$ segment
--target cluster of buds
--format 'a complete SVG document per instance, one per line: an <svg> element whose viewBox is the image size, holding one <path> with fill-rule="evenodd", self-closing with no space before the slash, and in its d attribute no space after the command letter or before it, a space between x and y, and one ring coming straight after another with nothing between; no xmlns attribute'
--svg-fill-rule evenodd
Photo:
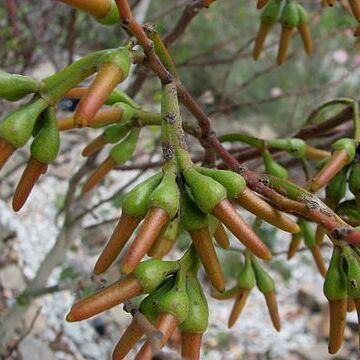
<svg viewBox="0 0 360 360"><path fill-rule="evenodd" d="M340 222L347 223L356 228L360 225L360 169L358 152L359 136L359 112L357 103L349 99L335 99L327 103L323 104L309 117L309 122L325 108L334 104L351 105L355 132L353 138L342 138L333 143L330 153L310 146L300 139L283 139L263 140L243 134L230 134L219 137L223 141L240 141L257 148L262 152L265 171L269 175L268 180L272 185L293 193L295 199L301 197L311 199L311 192L317 192L325 187L325 197L324 202L334 213L333 218ZM345 326L346 311L352 311L356 308L359 314L358 274L359 265L359 252L358 241L351 245L341 239L341 234L331 232L320 223L315 232L308 220L300 217L297 223L301 231L292 234L291 241L288 252L288 259L293 258L300 246L302 239L312 255L319 273L325 278L324 289L325 295L329 301L330 323L329 352L333 354L339 350L342 343ZM277 162L269 150L282 150L303 161L310 160L316 160L320 169L308 181L307 188L310 192L298 188L294 185L286 185L285 181L290 179L287 169ZM237 286L222 293L213 293L215 297L221 299L236 298L235 304L229 320L229 327L233 324L245 303L248 291L254 286L254 277L248 264L241 272ZM321 254L321 246L326 234L334 244L333 256L328 269ZM347 199L350 192L355 196L351 199Z"/></svg>
<svg viewBox="0 0 360 360"><path fill-rule="evenodd" d="M175 85L171 83L163 87L162 108L162 123L163 149L172 145L176 148L170 152L165 150L166 158L161 172L155 174L134 187L123 199L121 217L109 241L95 264L94 272L98 275L103 273L108 269L125 247L132 235L139 228L133 240L126 250L121 262L120 269L125 278L119 282L75 304L67 317L68 321L77 321L85 319L142 293L149 293L149 297L144 299L140 306L140 311L164 334L160 344L163 346L177 325L183 333L183 355L191 359L198 359L201 336L207 325L207 306L203 299L202 291L195 276L187 277L183 272L182 259L177 262L163 262L159 260L173 247L180 229L188 232L193 244L186 254L195 254L196 261L201 261L209 280L216 291L220 294L226 290L221 266L214 247L213 238L225 249L229 247L229 241L224 227L228 228L241 243L245 245L252 258L251 262L259 289L264 293L275 327L280 327L275 298L273 282L257 263L254 256L268 261L271 257L271 253L255 232L239 215L233 206L234 202L264 220L290 233L295 233L300 230L299 226L248 188L244 179L240 174L226 170L211 169L194 165L190 159L183 142L178 144L179 136L173 133L180 119L177 95ZM114 350L114 358L122 358L145 333L135 319ZM158 264L175 266L176 274L172 274L169 279L162 279L150 288L145 285L147 281L143 280L143 269L151 266L146 264ZM150 358L152 351L150 341L146 341L136 358ZM146 254L154 260L140 262ZM135 291L129 289L129 280L133 284ZM239 314L239 305L236 304L234 312ZM245 298L239 294L239 303L243 302ZM169 276L169 272L163 270L162 274ZM153 274L153 271L147 270L146 274ZM130 295L125 300L123 293ZM198 309L202 309L199 316Z"/></svg>
<svg viewBox="0 0 360 360"><path fill-rule="evenodd" d="M360 319L360 256L358 248L343 245L334 247L332 256L328 270L325 278L324 287L324 293L329 303L330 323L329 346L329 351L332 355L339 350L343 341L346 322L346 315L347 309L351 311L356 307L359 321Z"/></svg>
<svg viewBox="0 0 360 360"><path fill-rule="evenodd" d="M224 225L247 247L257 256L264 259L270 259L271 255L269 250L261 241L256 234L235 210L231 202L236 202L241 206L268 222L286 231L293 233L298 232L299 228L297 224L266 202L247 187L242 176L231 171L211 169L193 166L182 172L182 181L184 185L179 189L175 174L172 168L156 174L139 184L124 197L121 217L108 243L97 261L94 270L96 274L101 274L106 271L122 250L142 220L144 220L136 236L123 259L121 269L126 274L131 273L145 255L166 254L172 247L177 234L178 220L183 229L189 232L210 279L216 289L220 291L224 290L223 278L221 270L212 241L213 236L223 248L230 245L222 225ZM161 235L165 230L165 236Z"/></svg>
<svg viewBox="0 0 360 360"><path fill-rule="evenodd" d="M262 10L261 17L261 24L255 42L253 53L253 57L256 61L259 57L263 48L264 43L270 31L275 23L280 22L282 29L279 44L277 60L278 65L283 64L286 59L290 41L294 31L297 28L301 37L305 50L309 55L313 50L313 44L309 27L309 17L305 9L295 0L285 0L285 5L283 0L271 0L269 1L262 1L258 3L258 8L266 7Z"/></svg>
<svg viewBox="0 0 360 360"><path fill-rule="evenodd" d="M119 304L143 294L149 294L140 301L139 311L147 320L141 321L135 317L114 348L113 359L123 359L146 333L146 322L150 322L161 334L159 346L160 349L165 345L175 330L179 328L181 332L182 342L182 356L187 359L199 359L202 335L207 328L209 314L208 305L201 286L197 276L199 264L195 249L191 246L181 259L177 261L164 261L153 259L139 263L131 274L124 277L117 282L82 300L75 304L67 316L67 320L71 322L83 320L98 314ZM151 359L154 354L150 338L143 344L135 359Z"/></svg>
<svg viewBox="0 0 360 360"><path fill-rule="evenodd" d="M244 178L237 172L194 165L188 151L180 113L176 82L167 82L162 89L161 115L145 111L135 101L116 88L128 75L131 62L142 60L148 52L124 47L96 52L81 59L42 81L0 71L0 97L14 102L32 93L32 98L7 116L0 124L0 169L17 149L24 147L31 139L30 158L14 194L13 207L16 212L22 208L36 182L58 155L60 144L60 132L81 127L103 128L103 132L88 144L82 152L85 157L95 155L108 144L112 146L108 156L92 173L83 186L83 192L91 191L114 168L128 161L135 151L141 129L148 125L160 125L163 154L162 169L134 187L123 199L121 215L112 235L95 264L94 274L104 274L121 253L121 277L119 281L74 304L67 317L68 322L85 320L122 303L143 295L136 316L115 347L113 359L123 359L144 335L148 337L135 359L151 359L155 352L149 329L161 334L156 349L162 349L177 327L182 333L182 356L187 359L199 360L202 335L208 326L209 309L197 276L201 263L213 288L213 296L220 299L235 298L228 325L232 327L238 319L252 288L256 285L264 295L273 325L278 332L281 328L276 298L274 281L255 258L270 260L272 255L253 228L234 209L237 205L278 228L292 234L288 258L292 257L298 248L302 238L312 254L318 269L325 278L324 291L330 305L331 328L329 342L329 351L334 354L340 348L344 331L346 310L354 305L360 313L360 293L358 287L360 272L358 247L337 239L332 227L317 219L319 226L314 234L307 220L301 219L295 222L248 187ZM276 194L292 204L299 206L311 215L311 209L303 200L326 186L326 206L320 209L343 230L351 234L356 233L346 222L353 226L360 226L360 161L356 153L360 135L357 103L353 102L355 133L354 139L340 139L332 145L332 153L314 148L299 138L263 140L240 134L219 137L220 141L243 141L260 150L267 176L258 182L273 189ZM296 27L301 35L306 52L310 53L313 48L306 11L294 0L258 0L258 9L263 8L260 29L255 42L254 59L258 59L266 38L275 22L280 21L282 27L278 56L278 65L285 61L291 37ZM245 258L236 286L227 290L214 242L224 249L231 247L226 228L245 246ZM271 150L284 151L299 159L321 160L322 168L308 182L307 191L289 182L289 174L286 168L274 159ZM90 14L102 24L113 24L119 22L119 12L115 0L59 0ZM179 261L162 261L173 247L181 230L188 233L192 243ZM62 97L81 99L72 117L57 120L55 106ZM333 242L334 250L328 272L321 255L320 246L326 233ZM93 74L97 74L88 88L78 87L81 82ZM354 15L359 20L359 1L350 1ZM347 187L347 178L354 199L343 201ZM161 60L170 70L174 64L167 59ZM155 52L161 52L158 41L154 46ZM359 232L353 236L359 244ZM153 34L149 34L150 40L157 37ZM153 259L143 261L146 255ZM126 247L133 234L133 241ZM101 111L103 105L110 106Z"/></svg>
<svg viewBox="0 0 360 360"><path fill-rule="evenodd" d="M275 292L275 284L272 278L249 252L245 252L245 261L241 269L237 280L237 284L232 288L222 293L213 291L212 296L217 299L223 300L236 298L228 322L228 327L230 328L234 326L240 315L242 310L244 307L249 294L256 284L259 290L264 296L274 328L279 332L281 328L281 325Z"/></svg>
<svg viewBox="0 0 360 360"><path fill-rule="evenodd" d="M13 207L16 212L22 208L39 177L47 171L48 165L56 159L60 146L60 132L71 129L86 126L95 128L106 126L104 134L96 139L84 149L83 156L88 156L100 150L108 143L115 144L108 158L90 178L84 186L84 191L89 191L112 168L127 161L134 151L141 127L160 123L160 115L144 111L128 96L115 87L128 76L131 59L131 52L126 46L115 49L96 52L77 61L53 75L41 81L37 81L28 77L1 71L0 76L1 87L0 97L10 101L17 101L30 94L34 94L32 99L15 110L5 117L0 125L0 170L16 150L23 147L33 138L30 148L30 158L16 189L13 200ZM81 98L73 116L69 118L56 120L56 104L63 96L70 98ZM89 88L74 88L78 83L95 73L95 77ZM112 106L104 110L98 111L103 104Z"/></svg>
<svg viewBox="0 0 360 360"><path fill-rule="evenodd" d="M298 223L301 229L301 232L292 235L292 236L288 252L288 259L290 260L296 253L301 243L302 238L306 246L310 251L312 255L319 273L324 277L326 274L327 269L321 253L321 249L320 246L322 245L316 242L315 234L310 225L306 220L300 219Z"/></svg>
<svg viewBox="0 0 360 360"><path fill-rule="evenodd" d="M291 38L296 27L300 35L303 43L304 49L307 54L311 54L313 50L313 43L310 31L309 22L309 16L305 9L295 0L258 0L257 5L257 9L263 9L261 13L261 24L255 42L253 53L253 57L256 61L260 55L267 37L275 23L280 22L282 29L279 44L277 60L278 66L285 62ZM348 0L354 18L358 23L360 20L360 0ZM333 6L336 0L323 0L322 6ZM354 30L354 36L360 36L360 25Z"/></svg>

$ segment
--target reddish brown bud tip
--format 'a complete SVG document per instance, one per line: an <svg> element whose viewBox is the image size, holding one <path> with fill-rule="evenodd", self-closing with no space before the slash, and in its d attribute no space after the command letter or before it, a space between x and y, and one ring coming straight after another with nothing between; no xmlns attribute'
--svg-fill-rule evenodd
<svg viewBox="0 0 360 360"><path fill-rule="evenodd" d="M202 334L200 333L196 333L182 332L181 335L181 355L183 359L190 360L196 360L200 359L200 355L202 338Z"/></svg>
<svg viewBox="0 0 360 360"><path fill-rule="evenodd" d="M22 175L15 191L12 204L14 211L18 211L22 208L29 196L35 184L39 178L43 174L47 172L48 165L40 162L36 159L30 158L26 167Z"/></svg>
<svg viewBox="0 0 360 360"><path fill-rule="evenodd" d="M281 323L278 311L278 307L275 292L271 291L264 294L266 302L269 312L274 328L279 332L281 329Z"/></svg>
<svg viewBox="0 0 360 360"><path fill-rule="evenodd" d="M68 315L67 313L66 320L68 322L75 322L75 321L72 315L69 313Z"/></svg>
<svg viewBox="0 0 360 360"><path fill-rule="evenodd" d="M98 72L96 77L81 100L75 112L74 117L75 124L82 126L88 126L93 124L93 119L100 108L105 102L107 98L118 83L123 79L124 75L122 69L118 65L111 63L104 63Z"/></svg>
<svg viewBox="0 0 360 360"><path fill-rule="evenodd" d="M228 322L228 326L229 328L233 327L236 322L238 319L244 307L250 291L249 289L239 289L235 300L234 305L229 318Z"/></svg>
<svg viewBox="0 0 360 360"><path fill-rule="evenodd" d="M326 233L325 229L322 226L318 225L316 229L315 236L315 241L316 245L321 246L324 240Z"/></svg>
<svg viewBox="0 0 360 360"><path fill-rule="evenodd" d="M249 189L245 188L243 192L238 195L237 201L239 205L262 219L275 226L285 231L292 233L296 233L300 231L300 229L298 225L288 217L283 214L253 192Z"/></svg>
<svg viewBox="0 0 360 360"><path fill-rule="evenodd" d="M5 140L6 139L0 139L0 171L4 165L14 152L15 152L16 148Z"/></svg>
<svg viewBox="0 0 360 360"><path fill-rule="evenodd" d="M293 233L291 240L288 251L287 259L289 260L294 257L298 250L301 242L302 240L302 236L298 233L294 234Z"/></svg>
<svg viewBox="0 0 360 360"><path fill-rule="evenodd" d="M267 260L271 259L271 253L264 243L260 240L256 234L251 228L239 215L228 200L223 200L215 206L212 211L212 214L222 222L238 239L258 257Z"/></svg>
<svg viewBox="0 0 360 360"><path fill-rule="evenodd" d="M306 158L312 160L321 160L331 155L332 154L328 151L327 151L320 149L315 148L307 144L306 146L305 155Z"/></svg>
<svg viewBox="0 0 360 360"><path fill-rule="evenodd" d="M200 257L205 270L208 277L211 283L218 292L223 292L225 288L225 284L223 275L219 261L211 238L209 232L208 228L201 228L203 229L195 230L190 232L191 237L196 249L196 250Z"/></svg>
<svg viewBox="0 0 360 360"><path fill-rule="evenodd" d="M138 280L132 275L121 280L74 304L66 318L70 322L80 321L91 317L107 310L123 302L141 294L143 291L142 287Z"/></svg>
<svg viewBox="0 0 360 360"><path fill-rule="evenodd" d="M265 5L266 6L269 1L270 0L258 0L257 2L257 6L256 6L258 10L262 9Z"/></svg>
<svg viewBox="0 0 360 360"><path fill-rule="evenodd" d="M77 88L73 88L66 92L64 95L65 98L74 99L79 99L84 96L85 93L87 92L88 88L84 87L75 87Z"/></svg>
<svg viewBox="0 0 360 360"><path fill-rule="evenodd" d="M343 341L346 322L347 299L331 300L329 301L330 321L330 330L328 348L330 354L334 354L339 350L341 346Z"/></svg>
<svg viewBox="0 0 360 360"><path fill-rule="evenodd" d="M309 25L308 23L304 23L297 26L298 30L302 39L303 45L305 50L307 54L311 54L313 51L313 43Z"/></svg>
<svg viewBox="0 0 360 360"><path fill-rule="evenodd" d="M69 5L77 8L87 13L88 13L97 18L101 18L107 15L108 12L111 4L112 3L108 0L101 0L103 1L95 0L59 0L62 2Z"/></svg>
<svg viewBox="0 0 360 360"><path fill-rule="evenodd" d="M327 268L322 256L320 247L316 245L313 246L309 248L315 261L315 263L320 274L321 274L324 278L327 272Z"/></svg>
<svg viewBox="0 0 360 360"><path fill-rule="evenodd" d="M144 334L143 328L133 319L131 324L127 328L115 347L112 356L112 360L120 360L124 358L134 347Z"/></svg>
<svg viewBox="0 0 360 360"><path fill-rule="evenodd" d="M57 123L57 124L59 131L65 131L70 130L75 128L74 120L73 117L66 117L68 118L59 119Z"/></svg>
<svg viewBox="0 0 360 360"><path fill-rule="evenodd" d="M216 229L214 235L214 237L219 246L220 246L224 249L228 249L230 246L230 242L224 227L220 222Z"/></svg>
<svg viewBox="0 0 360 360"><path fill-rule="evenodd" d="M161 348L166 344L178 325L178 320L174 315L167 313L160 313L156 326L156 327L163 335L160 341L160 346ZM147 340L138 353L135 358L135 360L151 360L153 355L152 350L151 344L149 340Z"/></svg>
<svg viewBox="0 0 360 360"><path fill-rule="evenodd" d="M99 151L107 144L106 140L103 135L101 135L97 137L92 141L83 149L82 156L87 157Z"/></svg>
<svg viewBox="0 0 360 360"><path fill-rule="evenodd" d="M260 55L265 41L272 27L272 24L267 24L262 22L256 37L253 52L253 56L254 60L258 59Z"/></svg>
<svg viewBox="0 0 360 360"><path fill-rule="evenodd" d="M211 296L216 299L219 300L227 300L232 299L236 297L238 292L238 286L234 286L234 287L225 291L221 293L213 289L211 291Z"/></svg>
<svg viewBox="0 0 360 360"><path fill-rule="evenodd" d="M169 219L169 214L164 210L160 208L151 208L148 212L143 223L140 228L138 233L125 256L121 266L121 271L126 274L131 273L136 267L154 243L160 234L167 223Z"/></svg>
<svg viewBox="0 0 360 360"><path fill-rule="evenodd" d="M331 179L347 164L349 159L348 152L345 150L337 150L333 152L330 160L315 176L311 181L309 185L309 190L314 193L318 191L327 184L328 184Z"/></svg>
<svg viewBox="0 0 360 360"><path fill-rule="evenodd" d="M108 157L104 162L99 165L97 169L93 172L85 183L82 189L83 193L89 192L91 190L117 165L115 161L110 157Z"/></svg>
<svg viewBox="0 0 360 360"><path fill-rule="evenodd" d="M107 270L111 265L119 254L128 241L138 225L142 219L140 217L136 217L123 213L120 218L118 223L110 239L97 261L94 268L94 273L97 275L101 274Z"/></svg>
<svg viewBox="0 0 360 360"><path fill-rule="evenodd" d="M278 65L282 65L285 62L287 53L292 35L293 35L294 29L293 27L282 26L282 29L279 44L277 62Z"/></svg>

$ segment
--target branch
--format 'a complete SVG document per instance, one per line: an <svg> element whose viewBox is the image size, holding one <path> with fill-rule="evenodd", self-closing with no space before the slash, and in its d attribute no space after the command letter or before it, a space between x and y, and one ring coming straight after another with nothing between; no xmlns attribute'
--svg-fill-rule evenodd
<svg viewBox="0 0 360 360"><path fill-rule="evenodd" d="M253 190L263 195L282 210L314 221L326 228L334 237L360 244L360 232L354 231L349 225L345 223L330 209L313 195L302 189L294 185L292 189L291 183L282 182L282 187L278 188L270 178L266 176L258 176L240 163L223 146L212 129L210 119L197 103L184 86L179 79L175 79L169 72L162 63L155 52L152 41L147 37L143 28L134 18L132 14L127 0L116 0L123 25L129 33L135 36L142 47L147 57L146 65L158 76L163 85L172 82L176 84L179 99L187 108L197 120L202 131L202 136L203 142L208 144L206 149L213 148L229 168L241 174L245 179L249 187ZM316 87L313 91L317 91L320 88Z"/></svg>

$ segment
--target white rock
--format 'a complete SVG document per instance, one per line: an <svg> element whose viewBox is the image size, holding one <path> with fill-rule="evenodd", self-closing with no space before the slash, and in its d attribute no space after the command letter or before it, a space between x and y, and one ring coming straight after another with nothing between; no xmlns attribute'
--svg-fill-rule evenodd
<svg viewBox="0 0 360 360"><path fill-rule="evenodd" d="M3 287L8 290L22 290L25 286L25 282L24 278L20 269L17 265L13 264L11 264L7 266L0 270L0 281Z"/></svg>
<svg viewBox="0 0 360 360"><path fill-rule="evenodd" d="M26 337L20 344L18 348L22 359L25 360L56 360L54 353L43 343L39 340L35 338L30 337Z"/></svg>
<svg viewBox="0 0 360 360"><path fill-rule="evenodd" d="M102 357L102 353L100 349L99 345L94 342L89 342L81 345L80 348L81 353L87 358L90 359L101 359Z"/></svg>
<svg viewBox="0 0 360 360"><path fill-rule="evenodd" d="M40 312L32 326L32 328L30 334L34 336L35 335L39 335L46 331L48 327L47 317L41 312ZM40 300L36 300L30 307L27 312L24 319L25 323L24 328L29 329L40 306L41 302Z"/></svg>

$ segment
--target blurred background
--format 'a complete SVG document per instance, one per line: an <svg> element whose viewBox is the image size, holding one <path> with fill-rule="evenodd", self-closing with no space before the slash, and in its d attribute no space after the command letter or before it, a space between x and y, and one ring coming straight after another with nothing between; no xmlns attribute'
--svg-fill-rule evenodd
<svg viewBox="0 0 360 360"><path fill-rule="evenodd" d="M115 265L103 279L90 276L96 258L112 232L118 218L124 193L155 170L161 160L158 131L150 128L143 132L133 160L110 174L101 186L85 196L80 194L80 185L95 164L82 158L81 152L85 144L99 134L93 129L73 130L62 135L61 154L31 194L29 201L20 213L15 215L11 208L11 197L29 153L27 148L18 151L0 175L0 357L6 359L110 359L113 346L132 318L119 306L93 319L74 324L65 323L64 317L74 300L118 279L119 269ZM311 27L316 50L311 57L306 56L298 35L293 37L289 61L279 68L275 63L280 26L275 26L266 44L266 50L257 63L253 61L251 55L253 40L259 25L259 14L254 1L236 0L219 1L196 15L182 36L172 39L173 31L192 1L132 0L133 10L139 22L156 23L158 32L172 41L170 51L176 62L182 81L211 117L217 134L242 131L264 138L289 135L301 127L312 110L325 101L335 97L357 98L360 79L360 46L351 34L355 24L346 7L347 2L339 1L336 7L322 9L319 1L302 1L311 15ZM326 300L322 293L322 281L308 251L300 251L294 259L287 261L286 254L290 239L289 235L265 224L260 227L260 236L274 252L274 258L267 266L276 281L278 298L283 328L280 334L273 330L262 295L254 289L238 322L231 331L226 327L233 301L217 301L206 293L210 306L210 327L204 337L202 359L330 359L327 350L328 322ZM103 27L89 17L57 1L11 0L0 2L0 69L42 79L90 52L119 46L127 37L120 26ZM159 111L160 92L159 81L141 67L135 67L123 88L147 110ZM354 312L349 314L345 336L347 340L336 359L358 359L357 319ZM235 283L241 257L237 241L232 241L232 251L218 251L229 287ZM70 116L77 104L64 98L59 105L58 117ZM169 258L177 259L190 240L182 234ZM195 140L189 136L190 148L195 158L201 159L203 151ZM298 183L304 180L300 164L294 164L290 174ZM0 100L0 117L17 105ZM261 172L260 162L254 159L247 164ZM178 347L178 339L173 337L169 353ZM194 122L189 113L183 109L182 114L186 121ZM324 248L324 257L329 261L330 249ZM207 291L210 287L202 272L202 280ZM242 213L250 222L254 219L247 213ZM107 155L100 154L98 161Z"/></svg>

